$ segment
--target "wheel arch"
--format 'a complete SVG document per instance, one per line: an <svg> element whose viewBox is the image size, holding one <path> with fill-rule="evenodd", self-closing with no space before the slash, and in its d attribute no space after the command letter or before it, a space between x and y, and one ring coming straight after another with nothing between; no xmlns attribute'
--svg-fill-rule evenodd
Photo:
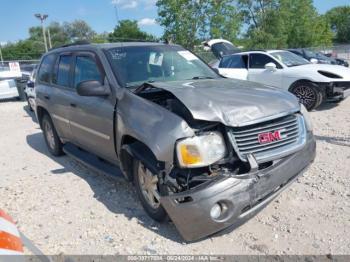
<svg viewBox="0 0 350 262"><path fill-rule="evenodd" d="M44 115L47 114L49 116L50 116L49 112L43 107L41 106L37 106L36 108L36 112L39 124L42 129L42 120Z"/></svg>
<svg viewBox="0 0 350 262"><path fill-rule="evenodd" d="M316 88L317 86L318 85L314 82L308 79L299 79L295 81L289 86L288 90L290 93L292 89L296 86L301 83L309 83L315 86Z"/></svg>
<svg viewBox="0 0 350 262"><path fill-rule="evenodd" d="M148 146L139 140L132 136L128 135L124 135L121 141L120 160L120 164L124 174L129 181L133 181L133 172L134 174L133 165L133 160L136 159L142 162L152 173L157 174L164 169L164 162L158 161L155 155Z"/></svg>

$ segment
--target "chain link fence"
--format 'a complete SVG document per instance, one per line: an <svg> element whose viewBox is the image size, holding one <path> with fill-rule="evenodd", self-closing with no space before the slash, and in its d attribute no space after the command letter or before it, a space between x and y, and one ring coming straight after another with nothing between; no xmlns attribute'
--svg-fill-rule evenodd
<svg viewBox="0 0 350 262"><path fill-rule="evenodd" d="M312 49L312 50L321 52L325 54L331 54L332 56L332 57L346 60L346 61L350 62L350 44L344 44L342 45L335 45L331 47L319 47L309 48Z"/></svg>

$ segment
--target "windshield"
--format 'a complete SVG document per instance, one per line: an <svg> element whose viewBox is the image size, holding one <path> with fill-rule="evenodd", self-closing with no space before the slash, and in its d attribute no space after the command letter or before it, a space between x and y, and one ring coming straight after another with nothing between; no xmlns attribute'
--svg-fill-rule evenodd
<svg viewBox="0 0 350 262"><path fill-rule="evenodd" d="M107 56L112 68L118 79L124 87L136 87L146 82L150 83L158 81L164 82L171 81L213 78L218 78L219 76L203 62L197 57L190 52L178 46L160 45L152 45L148 46L132 46L112 48L106 50Z"/></svg>
<svg viewBox="0 0 350 262"><path fill-rule="evenodd" d="M286 51L278 51L280 52L275 52L271 53L271 55L284 64L289 67L298 66L308 64L310 63L305 59L293 53Z"/></svg>

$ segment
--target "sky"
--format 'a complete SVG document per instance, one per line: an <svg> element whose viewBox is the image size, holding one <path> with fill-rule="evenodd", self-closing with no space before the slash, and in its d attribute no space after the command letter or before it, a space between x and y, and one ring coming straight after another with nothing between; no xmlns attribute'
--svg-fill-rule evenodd
<svg viewBox="0 0 350 262"><path fill-rule="evenodd" d="M44 22L47 24L53 21L62 22L66 21L70 22L76 19L80 19L85 20L97 33L112 31L117 22L117 18L122 19L132 19L137 20L141 29L149 33L160 36L164 30L154 21L157 16L156 0L58 0L0 0L1 13L0 20L0 43L28 38L28 28L40 24L39 20L33 16L36 13L44 13L49 15L48 19ZM321 14L335 6L350 5L350 0L314 0L315 6ZM117 6L117 13L115 6Z"/></svg>

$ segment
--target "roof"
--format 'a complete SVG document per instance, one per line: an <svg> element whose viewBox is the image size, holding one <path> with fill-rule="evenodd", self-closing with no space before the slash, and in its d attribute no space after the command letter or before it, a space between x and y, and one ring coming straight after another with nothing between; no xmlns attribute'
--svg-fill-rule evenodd
<svg viewBox="0 0 350 262"><path fill-rule="evenodd" d="M236 55L242 55L254 53L259 53L263 54L267 53L269 54L277 52L286 52L286 50L279 50L275 49L277 50L253 50L241 52L229 55L227 56Z"/></svg>
<svg viewBox="0 0 350 262"><path fill-rule="evenodd" d="M67 45L51 49L48 53L53 52L69 50L79 50L83 47L87 49L106 49L118 47L135 46L150 46L169 45L173 46L172 44L168 44L157 42L116 42L114 43L105 43L99 44L79 43Z"/></svg>

